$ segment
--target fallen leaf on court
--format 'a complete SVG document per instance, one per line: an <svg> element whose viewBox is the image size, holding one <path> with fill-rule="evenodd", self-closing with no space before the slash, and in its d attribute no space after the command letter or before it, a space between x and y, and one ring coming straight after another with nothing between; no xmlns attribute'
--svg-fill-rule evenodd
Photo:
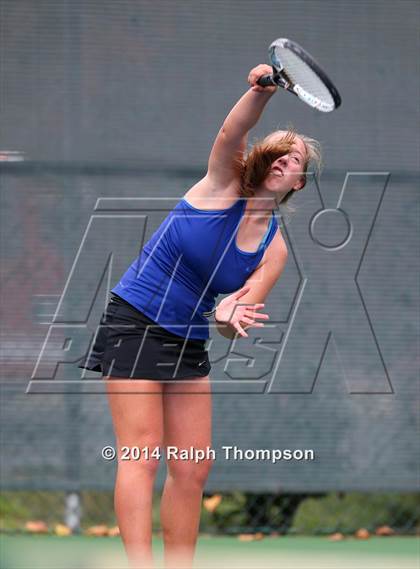
<svg viewBox="0 0 420 569"><path fill-rule="evenodd" d="M376 529L375 534L379 536L388 536L393 535L395 534L394 530L390 527L385 525L386 526L381 526Z"/></svg>
<svg viewBox="0 0 420 569"><path fill-rule="evenodd" d="M241 541L253 541L253 539L254 539L252 534L239 534L238 536L238 540Z"/></svg>
<svg viewBox="0 0 420 569"><path fill-rule="evenodd" d="M251 541L260 540L264 539L265 535L261 532L257 532L253 534L239 534L238 539L241 541Z"/></svg>
<svg viewBox="0 0 420 569"><path fill-rule="evenodd" d="M95 525L97 526L92 526L88 528L87 529L84 533L86 535L98 537L107 536L108 534L108 529L106 525Z"/></svg>
<svg viewBox="0 0 420 569"><path fill-rule="evenodd" d="M33 533L48 533L48 527L46 523L40 520L33 520L35 521L30 521L26 522L25 527L26 531Z"/></svg>
<svg viewBox="0 0 420 569"><path fill-rule="evenodd" d="M360 528L355 534L355 537L358 539L368 539L370 536L370 534L368 530L364 528Z"/></svg>
<svg viewBox="0 0 420 569"><path fill-rule="evenodd" d="M331 541L340 541L344 539L344 535L342 533L338 532L332 534L327 538Z"/></svg>
<svg viewBox="0 0 420 569"><path fill-rule="evenodd" d="M210 512L211 512L215 511L217 507L218 507L222 500L222 496L220 494L216 494L208 498L203 499L203 505L206 510Z"/></svg>
<svg viewBox="0 0 420 569"><path fill-rule="evenodd" d="M114 526L114 527L108 529L108 535L112 537L118 536L120 535L120 531L118 526Z"/></svg>
<svg viewBox="0 0 420 569"><path fill-rule="evenodd" d="M72 534L72 529L67 526L63 524L56 524L54 528L54 531L57 536L67 536Z"/></svg>

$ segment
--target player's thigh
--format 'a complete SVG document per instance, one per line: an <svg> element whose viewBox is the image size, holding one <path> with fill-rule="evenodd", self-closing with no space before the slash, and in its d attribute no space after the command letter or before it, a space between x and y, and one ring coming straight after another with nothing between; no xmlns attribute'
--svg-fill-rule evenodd
<svg viewBox="0 0 420 569"><path fill-rule="evenodd" d="M181 448L188 448L193 445L196 449L211 446L212 410L211 384L208 376L188 380L184 382L172 382L164 384L163 399L164 444Z"/></svg>
<svg viewBox="0 0 420 569"><path fill-rule="evenodd" d="M157 446L163 444L163 415L162 384L158 381L134 379L122 380L118 378L106 377L106 389L109 406L111 413L118 446Z"/></svg>

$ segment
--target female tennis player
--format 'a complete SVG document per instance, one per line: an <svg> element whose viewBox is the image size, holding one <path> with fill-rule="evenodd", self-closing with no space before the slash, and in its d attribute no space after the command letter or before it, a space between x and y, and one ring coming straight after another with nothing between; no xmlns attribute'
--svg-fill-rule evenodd
<svg viewBox="0 0 420 569"><path fill-rule="evenodd" d="M119 282L112 290L112 297L101 319L103 325L85 367L102 372L107 382L107 391L118 448L118 466L115 488L115 509L122 538L132 567L152 567L152 491L162 448L204 450L211 449L211 392L209 380L210 366L204 344L209 336L209 320L205 317L213 312L217 329L224 337L247 336L246 328L263 327L269 315L262 312L265 299L283 271L287 258L287 248L273 212L296 192L304 188L310 160L320 163L319 144L311 138L288 131L275 131L258 143L246 154L248 132L254 127L277 86L260 87L256 80L273 70L262 63L250 71L248 81L251 87L239 100L225 119L212 148L206 175L187 192L165 219ZM213 462L210 456L198 462L174 457L166 460L168 472L162 496L160 511L167 567L191 568L198 534L203 489ZM133 459L129 449L142 448L140 460ZM218 293L229 294L213 309Z"/></svg>

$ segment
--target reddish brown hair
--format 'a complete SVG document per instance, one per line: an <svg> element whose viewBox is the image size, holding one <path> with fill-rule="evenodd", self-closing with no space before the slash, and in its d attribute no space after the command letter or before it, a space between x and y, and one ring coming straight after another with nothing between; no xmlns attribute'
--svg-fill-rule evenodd
<svg viewBox="0 0 420 569"><path fill-rule="evenodd" d="M247 198L252 197L255 193L255 189L261 184L268 174L274 160L286 154L290 151L296 136L302 139L305 145L306 151L306 158L302 168L304 183L305 186L306 182L306 174L308 170L308 166L311 160L315 162L316 170L316 174L319 175L322 161L321 150L319 142L304 135L297 134L293 128L290 128L286 131L275 131L264 138L255 143L244 158L237 161L237 166L241 181L240 195ZM291 188L289 193L284 197L281 203L283 204L290 199L294 192Z"/></svg>

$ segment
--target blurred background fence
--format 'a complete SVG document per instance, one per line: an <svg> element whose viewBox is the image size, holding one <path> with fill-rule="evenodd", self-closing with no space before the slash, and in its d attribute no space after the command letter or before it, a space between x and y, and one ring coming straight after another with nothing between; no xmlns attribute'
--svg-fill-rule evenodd
<svg viewBox="0 0 420 569"><path fill-rule="evenodd" d="M1 312L2 528L17 529L29 519L80 521L82 525L115 522L111 498L116 464L102 460L101 449L115 440L99 374L79 371L77 364L88 349L110 289L172 207L204 173L211 144L227 112L245 90L249 67L267 60L267 46L275 37L287 36L302 44L327 68L343 95L343 108L326 117L282 93L273 98L250 140L291 123L296 129L322 141L326 167L318 185L312 180L295 198L296 211L292 216L277 215L290 252L288 267L266 303L273 325L234 345L214 332L208 345L214 390L214 447L219 453L207 484L202 519L202 531L238 532L243 531L323 533L389 525L397 532L414 532L419 524L418 395L418 165L418 3L410 0L357 2L331 1L232 2L127 0L108 2L1 0L1 10ZM223 444L254 449L314 449L313 461L226 461L220 453ZM158 504L165 473L163 463L157 479L154 520L158 530Z"/></svg>

